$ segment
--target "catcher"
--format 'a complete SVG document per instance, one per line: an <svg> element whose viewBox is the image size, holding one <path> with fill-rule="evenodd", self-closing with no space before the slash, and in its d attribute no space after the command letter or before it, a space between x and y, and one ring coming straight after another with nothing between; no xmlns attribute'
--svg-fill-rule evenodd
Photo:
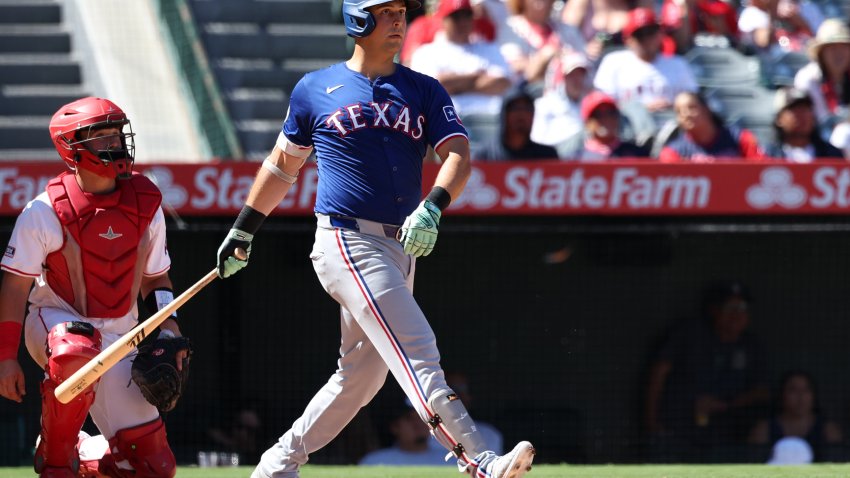
<svg viewBox="0 0 850 478"><path fill-rule="evenodd" d="M0 396L21 403L25 391L24 376L17 359L22 328L29 353L46 374L40 387L42 403L41 429L35 456L35 471L42 477L174 477L177 466L159 413L173 409L187 376L190 347L173 316L162 324L158 339L140 349L134 360L126 357L66 405L55 399L54 388L107 346L138 324L137 297L141 294L151 314L173 300L160 191L144 176L133 172L134 142L130 121L119 107L107 99L87 97L59 108L48 126L57 152L70 169L48 182L46 190L28 204L18 218L0 266L5 272L0 290ZM79 430L89 413L102 435L92 439ZM91 440L103 444L93 457ZM80 449L87 449L81 464Z"/></svg>

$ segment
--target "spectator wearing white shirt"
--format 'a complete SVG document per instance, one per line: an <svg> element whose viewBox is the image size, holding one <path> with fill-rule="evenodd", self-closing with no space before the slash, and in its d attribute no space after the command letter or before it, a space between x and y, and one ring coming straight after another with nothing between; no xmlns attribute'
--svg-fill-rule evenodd
<svg viewBox="0 0 850 478"><path fill-rule="evenodd" d="M563 77L560 87L546 93L542 97L535 99L535 112L531 135L532 141L542 144L553 146L581 132L584 126L580 111L580 106L582 99L589 90L589 78L591 67L589 60L581 53L570 51L565 52L562 57L560 70Z"/></svg>
<svg viewBox="0 0 850 478"><path fill-rule="evenodd" d="M470 41L473 30L473 12L470 0L442 0L438 8L437 14L442 20L444 36L418 48L414 53L411 62L412 69L436 78L449 93L461 118L468 114L498 115L501 109L502 95L511 85L508 66L495 45L481 41Z"/></svg>
<svg viewBox="0 0 850 478"><path fill-rule="evenodd" d="M682 91L696 92L699 86L687 62L677 55L666 56L661 55L662 33L652 8L637 8L630 12L627 24L622 30L628 49L612 52L603 57L594 79L594 87L613 97L618 103L637 102L641 104L653 113L671 110L675 96Z"/></svg>

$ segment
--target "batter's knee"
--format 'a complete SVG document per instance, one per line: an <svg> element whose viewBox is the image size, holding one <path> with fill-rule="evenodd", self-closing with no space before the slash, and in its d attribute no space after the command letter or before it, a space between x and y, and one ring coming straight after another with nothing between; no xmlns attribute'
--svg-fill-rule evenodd
<svg viewBox="0 0 850 478"><path fill-rule="evenodd" d="M61 383L78 370L101 351L102 344L100 332L94 328L90 323L74 321L59 323L50 330L47 340L47 354L48 358L47 369L48 375L53 382L57 384Z"/></svg>
<svg viewBox="0 0 850 478"><path fill-rule="evenodd" d="M117 453L113 453L116 462L126 459L135 470L134 478L173 478L176 473L176 461L167 441L165 426L160 417L150 422L135 427L123 429L117 432L114 437L109 440L110 446L113 450L117 449Z"/></svg>

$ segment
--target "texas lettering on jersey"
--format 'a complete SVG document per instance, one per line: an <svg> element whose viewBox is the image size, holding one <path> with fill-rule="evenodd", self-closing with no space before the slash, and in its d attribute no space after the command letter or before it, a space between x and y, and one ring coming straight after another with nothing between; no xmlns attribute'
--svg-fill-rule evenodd
<svg viewBox="0 0 850 478"><path fill-rule="evenodd" d="M412 121L410 110L407 105L395 106L392 101L382 103L372 102L366 104L360 103L352 104L338 109L329 115L324 123L329 127L335 128L341 136L345 136L351 132L365 128L388 128L405 134L417 140L421 138L424 132L425 120L424 115L420 114Z"/></svg>

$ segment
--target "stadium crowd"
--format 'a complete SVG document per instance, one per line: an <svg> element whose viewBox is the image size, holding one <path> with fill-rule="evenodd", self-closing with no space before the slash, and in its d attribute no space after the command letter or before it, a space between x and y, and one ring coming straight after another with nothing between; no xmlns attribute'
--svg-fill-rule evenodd
<svg viewBox="0 0 850 478"><path fill-rule="evenodd" d="M449 92L470 134L473 160L553 158L553 151L560 160L603 161L612 158L647 158L664 162L770 161L810 162L816 159L850 158L850 31L840 5L827 0L715 0L569 0L426 0L425 13L412 19L400 62L439 79ZM521 95L533 99L532 105L522 104L530 119L526 122L507 101Z"/></svg>

